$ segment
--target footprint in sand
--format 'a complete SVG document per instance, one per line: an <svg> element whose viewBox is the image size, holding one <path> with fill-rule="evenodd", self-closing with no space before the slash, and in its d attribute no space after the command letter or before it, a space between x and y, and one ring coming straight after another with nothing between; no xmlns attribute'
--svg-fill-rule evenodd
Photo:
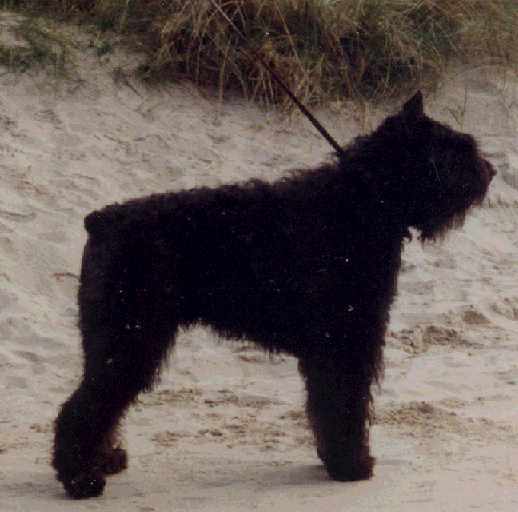
<svg viewBox="0 0 518 512"><path fill-rule="evenodd" d="M23 359L30 362L35 363L41 363L42 361L41 357L35 353L33 352L23 351L19 350L14 352L14 354Z"/></svg>
<svg viewBox="0 0 518 512"><path fill-rule="evenodd" d="M17 124L16 120L6 115L0 114L0 128L9 132L12 130L16 129L17 125Z"/></svg>
<svg viewBox="0 0 518 512"><path fill-rule="evenodd" d="M497 372L496 375L498 379L502 381L506 384L513 386L517 386L518 384L518 368L514 368L509 370Z"/></svg>
<svg viewBox="0 0 518 512"><path fill-rule="evenodd" d="M464 322L470 325L487 325L491 324L490 320L480 311L474 306L469 306L462 312L461 317Z"/></svg>
<svg viewBox="0 0 518 512"><path fill-rule="evenodd" d="M50 423L40 424L42 423L35 423L30 425L30 430L33 432L41 434L48 434L53 432L53 425Z"/></svg>
<svg viewBox="0 0 518 512"><path fill-rule="evenodd" d="M57 114L54 110L49 108L44 110L39 111L34 114L34 118L38 121L51 124L55 128L62 127L63 123Z"/></svg>
<svg viewBox="0 0 518 512"><path fill-rule="evenodd" d="M208 398L204 400L204 403L212 407L231 404L243 408L261 409L268 406L275 405L281 403L274 399L258 395L248 394L240 394L239 396L229 390L221 389L223 390L218 390L218 396L214 398Z"/></svg>
<svg viewBox="0 0 518 512"><path fill-rule="evenodd" d="M478 345L465 339L460 330L449 327L445 327L438 325L419 325L411 329L403 329L397 332L391 332L390 336L401 349L410 354L417 355L427 352L432 346L455 347L468 347L472 348Z"/></svg>
<svg viewBox="0 0 518 512"><path fill-rule="evenodd" d="M183 387L179 389L168 389L157 391L147 395L142 395L138 401L141 405L152 406L172 404L176 405L181 404L191 404L199 400L202 394L202 393L199 389L187 387Z"/></svg>
<svg viewBox="0 0 518 512"><path fill-rule="evenodd" d="M0 218L10 221L19 222L28 222L33 221L36 217L36 213L32 211L26 209L25 211L21 209L7 208L4 206L0 206Z"/></svg>
<svg viewBox="0 0 518 512"><path fill-rule="evenodd" d="M385 425L402 426L410 427L413 429L421 429L435 431L449 427L459 421L455 412L445 410L423 401L419 402L413 401L402 405L390 407L379 412L376 417L376 423Z"/></svg>
<svg viewBox="0 0 518 512"><path fill-rule="evenodd" d="M164 447L168 447L176 445L178 441L186 436L176 432L168 431L162 431L164 432L159 432L153 435L151 440L160 446Z"/></svg>
<svg viewBox="0 0 518 512"><path fill-rule="evenodd" d="M98 178L78 173L75 173L70 176L76 183L79 182L81 187L88 189L97 189L101 188L101 182Z"/></svg>
<svg viewBox="0 0 518 512"><path fill-rule="evenodd" d="M518 321L518 297L505 297L502 301L492 304L491 307L492 311L508 319L509 320Z"/></svg>

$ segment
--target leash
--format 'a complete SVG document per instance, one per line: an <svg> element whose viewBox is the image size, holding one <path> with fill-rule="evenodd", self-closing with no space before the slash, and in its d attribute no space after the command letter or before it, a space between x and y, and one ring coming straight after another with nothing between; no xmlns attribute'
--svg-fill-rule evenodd
<svg viewBox="0 0 518 512"><path fill-rule="evenodd" d="M295 95L283 81L270 65L259 55L252 56L244 50L240 49L238 50L247 57L251 61L258 60L265 69L269 72L271 76L285 92L292 101L307 118L332 147L338 155L342 156L345 154L342 148L316 118ZM219 13L224 18L244 42L247 38L223 10L216 0L209 0Z"/></svg>

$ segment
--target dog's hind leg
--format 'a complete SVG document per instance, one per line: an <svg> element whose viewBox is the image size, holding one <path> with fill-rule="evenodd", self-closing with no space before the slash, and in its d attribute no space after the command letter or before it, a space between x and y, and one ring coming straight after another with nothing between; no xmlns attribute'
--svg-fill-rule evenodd
<svg viewBox="0 0 518 512"><path fill-rule="evenodd" d="M53 464L68 494L76 499L101 495L105 484L105 476L126 468L126 453L115 442L118 424L130 404L140 392L151 388L157 376L161 363L174 340L176 328L171 311L166 311L168 301L163 297L162 284L154 283L148 259L139 260L140 254L132 254L133 265L119 258L117 265L106 265L107 254L90 243L85 249L79 294L80 325L84 352L84 373L80 386L63 405L55 424L55 438Z"/></svg>
<svg viewBox="0 0 518 512"><path fill-rule="evenodd" d="M368 371L362 371L366 361L355 363L350 351L337 351L331 350L326 353L321 353L300 359L299 368L305 380L307 392L307 412L315 437L318 455L322 460L329 475L335 480L348 481L367 479L371 477L375 459L370 455L369 444L368 422L370 418L371 395L370 391L371 379Z"/></svg>

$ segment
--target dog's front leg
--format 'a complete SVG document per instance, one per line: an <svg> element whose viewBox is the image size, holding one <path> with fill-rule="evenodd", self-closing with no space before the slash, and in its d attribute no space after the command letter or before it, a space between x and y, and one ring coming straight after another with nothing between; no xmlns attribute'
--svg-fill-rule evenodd
<svg viewBox="0 0 518 512"><path fill-rule="evenodd" d="M370 389L370 380L352 364L352 359L347 351L339 354L332 350L328 353L324 352L300 360L299 368L306 382L307 396L307 413L314 433L317 446L317 452L331 478L342 481L351 481L371 478L375 459L370 455L368 425L371 398Z"/></svg>

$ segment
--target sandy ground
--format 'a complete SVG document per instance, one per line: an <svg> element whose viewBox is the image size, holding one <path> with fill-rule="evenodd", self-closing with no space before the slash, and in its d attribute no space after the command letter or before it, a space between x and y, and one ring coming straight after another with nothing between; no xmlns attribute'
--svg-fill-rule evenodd
<svg viewBox="0 0 518 512"><path fill-rule="evenodd" d="M221 104L189 85L176 84L149 91L116 70L134 64L134 57L111 54L99 60L85 36L77 44L82 66L66 81L47 72L13 73L0 66L0 378L2 402L0 416L0 511L224 511L253 510L312 511L316 510L395 511L517 511L518 502L518 77L490 68L452 73L436 95L428 98L427 110L440 119L475 134L499 172L487 201L469 217L464 228L439 245L408 244L386 350L386 377L376 397L378 419L372 430L373 451L378 459L375 477L370 481L346 484L329 481L317 460L303 414L303 391L293 358L269 357L251 347L218 342L212 333L199 329L185 332L157 390L141 398L129 413L124 427L130 455L130 470L110 480L104 497L80 503L67 500L49 465L53 420L59 407L77 383L81 368L75 299L81 251L85 240L82 216L104 204L154 192L261 177L272 179L297 166L309 166L327 157L328 147L302 119L285 120L238 99ZM320 112L328 128L343 142L376 124L382 112ZM6 42L13 18L0 13L0 30Z"/></svg>

